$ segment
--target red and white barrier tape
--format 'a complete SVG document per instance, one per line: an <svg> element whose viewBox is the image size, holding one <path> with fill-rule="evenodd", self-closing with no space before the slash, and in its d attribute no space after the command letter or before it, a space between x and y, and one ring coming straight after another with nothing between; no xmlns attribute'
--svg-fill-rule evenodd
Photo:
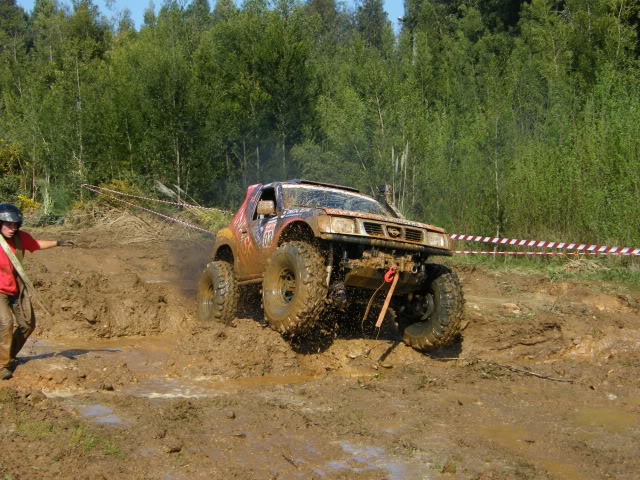
<svg viewBox="0 0 640 480"><path fill-rule="evenodd" d="M229 215L234 215L231 212L221 209L210 207L205 207L197 205L194 205L182 202L175 202L164 200L129 194L106 188L88 184L82 184L80 188L85 188L93 191L96 193L101 193L101 191L105 191L122 196L160 203L173 205L209 211L215 211Z"/></svg>
<svg viewBox="0 0 640 480"><path fill-rule="evenodd" d="M98 194L104 195L114 200L128 205L177 223L190 228L209 234L215 235L215 232L205 229L185 221L157 212L116 197L112 195L107 194L91 187L94 187L86 184L81 187L83 187Z"/></svg>
<svg viewBox="0 0 640 480"><path fill-rule="evenodd" d="M458 250L452 252L458 254L480 254L503 255L541 255L564 256L602 255L609 256L616 256L633 255L632 253L606 252L587 252L583 251L573 252L543 252L525 251L521 252L505 251L474 251Z"/></svg>
<svg viewBox="0 0 640 480"><path fill-rule="evenodd" d="M576 250L585 254L612 255L640 255L640 248L620 247L615 247L595 245L560 242L554 242L531 240L522 240L506 238L476 236L478 235L450 234L451 238L457 240L471 241L514 246L523 246L541 248L550 248L570 250ZM545 251L539 254L547 254ZM480 252L468 252L471 253L482 253Z"/></svg>

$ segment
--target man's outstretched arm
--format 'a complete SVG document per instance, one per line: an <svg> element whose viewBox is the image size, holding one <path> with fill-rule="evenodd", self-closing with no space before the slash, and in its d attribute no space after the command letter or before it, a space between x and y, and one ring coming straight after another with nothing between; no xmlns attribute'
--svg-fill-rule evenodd
<svg viewBox="0 0 640 480"><path fill-rule="evenodd" d="M40 247L40 249L47 249L60 246L72 247L76 246L74 242L65 240L36 240Z"/></svg>

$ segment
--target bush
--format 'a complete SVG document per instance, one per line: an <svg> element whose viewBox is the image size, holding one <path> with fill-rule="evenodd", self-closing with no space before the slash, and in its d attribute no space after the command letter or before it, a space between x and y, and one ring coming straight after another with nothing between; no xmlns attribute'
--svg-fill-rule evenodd
<svg viewBox="0 0 640 480"><path fill-rule="evenodd" d="M4 202L17 203L20 192L20 178L16 175L2 175L0 178L0 199Z"/></svg>

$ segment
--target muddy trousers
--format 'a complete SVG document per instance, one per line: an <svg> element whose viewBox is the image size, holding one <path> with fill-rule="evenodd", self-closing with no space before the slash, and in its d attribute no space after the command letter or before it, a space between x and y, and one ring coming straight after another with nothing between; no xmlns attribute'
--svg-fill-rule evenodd
<svg viewBox="0 0 640 480"><path fill-rule="evenodd" d="M19 296L12 296L4 294L0 294L0 367L8 367L12 361L23 347L28 338L34 330L36 325L35 315L28 295L23 290ZM14 331L14 320L17 325Z"/></svg>

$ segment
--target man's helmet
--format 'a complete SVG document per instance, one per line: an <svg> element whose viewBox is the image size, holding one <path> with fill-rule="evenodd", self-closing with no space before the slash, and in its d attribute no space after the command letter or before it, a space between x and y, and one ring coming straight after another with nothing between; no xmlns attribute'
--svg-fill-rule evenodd
<svg viewBox="0 0 640 480"><path fill-rule="evenodd" d="M16 206L10 203L0 203L0 222L16 222L20 227L23 221L23 216L21 210Z"/></svg>

